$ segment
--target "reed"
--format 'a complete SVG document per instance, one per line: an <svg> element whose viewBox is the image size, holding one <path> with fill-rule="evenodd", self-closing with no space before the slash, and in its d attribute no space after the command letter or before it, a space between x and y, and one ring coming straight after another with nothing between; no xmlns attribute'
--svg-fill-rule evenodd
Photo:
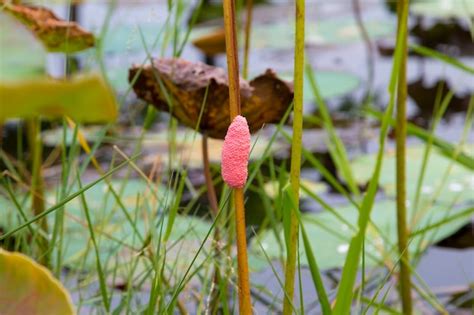
<svg viewBox="0 0 474 315"><path fill-rule="evenodd" d="M293 132L291 154L291 160L290 179L295 208L299 208L300 169L301 165L302 139L303 119L303 94L304 72L304 63L305 53L304 49L305 33L305 0L299 0L296 2L295 19L295 26L296 30L295 41L294 68L294 93ZM284 286L286 295L283 306L283 314L287 315L292 313L292 299L294 295L294 288L299 229L299 222L294 210L292 211L290 219L290 228L285 269L285 284Z"/></svg>
<svg viewBox="0 0 474 315"><path fill-rule="evenodd" d="M250 295L250 290L248 268L247 248L245 219L244 196L244 192L243 188L234 188L233 190L235 211L237 248L238 272L239 306L239 310L240 314L252 314L252 309ZM240 114L240 96L239 73L238 61L237 40L235 21L235 2L232 0L223 0L223 6L225 29L227 63L228 67L229 85L229 99L230 121Z"/></svg>

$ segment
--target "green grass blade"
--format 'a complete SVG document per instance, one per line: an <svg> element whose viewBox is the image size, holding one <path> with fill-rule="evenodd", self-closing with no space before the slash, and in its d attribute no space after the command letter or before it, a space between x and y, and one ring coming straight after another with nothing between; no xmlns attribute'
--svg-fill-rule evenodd
<svg viewBox="0 0 474 315"><path fill-rule="evenodd" d="M123 162L106 173L96 180L88 184L81 189L74 193L70 195L57 204L38 215L34 217L28 221L22 224L0 236L0 240L6 239L24 228L29 226L33 223L36 222L44 217L57 210L62 208L65 204L79 196L106 178L110 176L130 162L129 160ZM132 157L130 160L136 159L138 157Z"/></svg>
<svg viewBox="0 0 474 315"><path fill-rule="evenodd" d="M368 189L360 208L358 223L359 230L355 235L351 241L344 265L336 299L336 303L333 310L334 314L349 314L351 308L353 296L353 289L357 274L359 262L361 256L362 244L377 191L378 184L383 161L385 142L395 102L395 98L398 78L398 70L400 66L403 46L402 43L407 34L407 27L402 22L398 33L397 42L389 86L390 100L387 108L383 117L379 140L380 146L377 155L377 159L372 178L370 181Z"/></svg>
<svg viewBox="0 0 474 315"><path fill-rule="evenodd" d="M414 44L412 44L408 47L417 53L418 53L424 56L430 57L434 59L437 59L445 63L464 71L471 74L474 74L474 68L470 67L470 66L463 63L456 59L439 52L423 46L421 46Z"/></svg>

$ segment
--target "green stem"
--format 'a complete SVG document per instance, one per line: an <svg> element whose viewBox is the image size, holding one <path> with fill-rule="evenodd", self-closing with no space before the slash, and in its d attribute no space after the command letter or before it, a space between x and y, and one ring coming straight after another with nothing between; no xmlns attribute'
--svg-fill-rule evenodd
<svg viewBox="0 0 474 315"><path fill-rule="evenodd" d="M30 148L32 156L31 157L31 171L32 175L31 184L32 212L35 217L43 213L45 209L43 185L43 180L41 172L42 154L43 149L40 132L40 118L36 118L28 121L28 135ZM40 236L39 260L44 266L49 266L49 247L47 237ZM44 233L44 235L48 235L48 226L46 218L40 220L40 226Z"/></svg>
<svg viewBox="0 0 474 315"><path fill-rule="evenodd" d="M248 68L249 58L250 44L250 40L252 21L253 4L253 0L247 0L246 22L245 27L245 32L244 53L242 72L242 75L244 79L248 79Z"/></svg>
<svg viewBox="0 0 474 315"><path fill-rule="evenodd" d="M291 159L290 180L296 209L299 207L299 196L302 138L303 114L303 93L304 71L304 61L305 53L304 49L305 33L305 0L297 0L295 14L295 25L296 29L295 44L294 69L294 104L293 127L293 133L291 153ZM287 257L285 269L285 296L283 308L283 314L288 315L292 313L292 299L294 295L294 288L296 265L296 253L298 246L298 237L299 233L298 218L292 210L290 223L289 246L287 250Z"/></svg>
<svg viewBox="0 0 474 315"><path fill-rule="evenodd" d="M406 192L406 136L407 130L406 111L407 89L406 75L407 59L407 36L404 36L402 43L402 53L399 71L397 94L396 136L396 186L397 194L396 198L397 210L397 219L398 245L400 256L400 272L399 279L403 313L407 315L412 314L412 307L411 286L408 245L408 237L409 233L407 225ZM399 19L398 27L400 30L401 24L407 24L408 0L400 0L397 8Z"/></svg>

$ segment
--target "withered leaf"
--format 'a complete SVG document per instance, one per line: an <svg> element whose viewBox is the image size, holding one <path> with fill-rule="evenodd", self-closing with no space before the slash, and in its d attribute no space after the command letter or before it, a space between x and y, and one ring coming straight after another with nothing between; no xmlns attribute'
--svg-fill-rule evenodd
<svg viewBox="0 0 474 315"><path fill-rule="evenodd" d="M30 6L18 4L9 4L0 2L3 6L3 10L15 18L24 25L41 41L48 51L55 52L74 53L94 46L95 40L93 34L80 27L77 23L65 21L57 17L53 12L48 9L41 7Z"/></svg>
<svg viewBox="0 0 474 315"><path fill-rule="evenodd" d="M129 71L129 79L137 96L161 110L169 112L182 123L191 128L195 128L201 112L201 106L205 106L199 127L199 131L214 138L223 139L230 123L229 112L229 100L227 75L222 68L210 66L200 62L191 62L181 59L153 59L153 65L139 66L133 66ZM248 121L251 133L257 131L266 123L275 123L280 121L293 99L292 85L278 78L273 71L268 70L263 74L248 82L240 78L241 106L241 113ZM206 103L203 102L207 89L208 93Z"/></svg>

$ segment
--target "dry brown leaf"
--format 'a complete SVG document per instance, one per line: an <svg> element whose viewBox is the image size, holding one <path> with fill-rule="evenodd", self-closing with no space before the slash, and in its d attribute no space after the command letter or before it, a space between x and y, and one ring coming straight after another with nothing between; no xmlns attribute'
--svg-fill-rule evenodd
<svg viewBox="0 0 474 315"><path fill-rule="evenodd" d="M41 7L28 6L19 4L4 4L3 10L13 16L35 34L36 37L40 39L49 52L58 52L71 53L83 50L94 46L95 39L93 34L80 27L77 23L65 21L57 17L53 12L48 9Z"/></svg>
<svg viewBox="0 0 474 315"><path fill-rule="evenodd" d="M207 102L204 109L199 131L215 138L223 139L230 123L228 103L228 90L227 75L222 68L210 66L200 62L191 62L180 59L154 59L152 65L141 66L133 66L129 71L129 81L134 82L133 87L138 97L152 104L159 109L169 112L182 123L191 128L195 128L198 121L205 94L208 88ZM265 73L248 82L240 78L241 103L241 111L248 121L251 133L257 131L266 123L275 123L280 121L291 102L293 97L293 92L290 84L278 78L273 71L267 69Z"/></svg>

